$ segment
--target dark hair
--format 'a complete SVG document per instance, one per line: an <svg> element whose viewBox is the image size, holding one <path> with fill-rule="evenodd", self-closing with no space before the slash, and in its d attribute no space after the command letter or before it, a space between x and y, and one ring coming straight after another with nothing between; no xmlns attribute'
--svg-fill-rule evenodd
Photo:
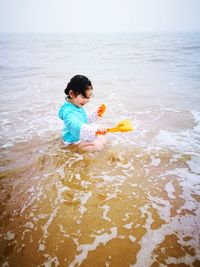
<svg viewBox="0 0 200 267"><path fill-rule="evenodd" d="M68 97L69 98L70 98L69 93L71 89L73 91L75 96L78 96L80 94L86 97L86 91L91 88L92 89L93 89L91 81L86 77L82 75L75 75L70 81L67 85L67 86L64 92Z"/></svg>

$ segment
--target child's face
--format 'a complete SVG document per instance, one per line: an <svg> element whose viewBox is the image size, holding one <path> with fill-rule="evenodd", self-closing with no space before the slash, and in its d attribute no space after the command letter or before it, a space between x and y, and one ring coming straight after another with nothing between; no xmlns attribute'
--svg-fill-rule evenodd
<svg viewBox="0 0 200 267"><path fill-rule="evenodd" d="M85 97L82 95L75 96L73 92L72 93L70 96L71 96L70 102L79 107L83 107L87 102L88 104L88 102L92 96L92 89L88 89L86 92L86 97Z"/></svg>

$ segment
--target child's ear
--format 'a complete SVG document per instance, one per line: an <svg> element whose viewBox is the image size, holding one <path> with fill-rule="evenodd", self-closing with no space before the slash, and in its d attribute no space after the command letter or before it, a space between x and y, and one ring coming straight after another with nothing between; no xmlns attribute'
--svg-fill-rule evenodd
<svg viewBox="0 0 200 267"><path fill-rule="evenodd" d="M70 89L69 94L70 98L74 98L75 96L73 91L71 90Z"/></svg>

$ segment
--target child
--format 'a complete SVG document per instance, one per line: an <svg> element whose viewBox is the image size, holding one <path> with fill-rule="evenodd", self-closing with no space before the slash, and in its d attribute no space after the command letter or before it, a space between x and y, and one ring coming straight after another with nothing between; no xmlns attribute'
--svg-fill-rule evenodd
<svg viewBox="0 0 200 267"><path fill-rule="evenodd" d="M98 151L102 149L106 143L106 138L102 135L96 135L97 130L99 132L105 133L105 128L98 126L99 127L90 125L90 123L95 122L100 115L99 109L91 114L92 115L87 115L86 111L83 108L85 104L89 101L92 96L93 87L90 80L86 77L82 75L75 75L66 86L65 93L67 95L65 103L61 107L59 111L59 117L64 121L64 125L62 133L63 140L65 144L73 148L77 148L78 150L91 152Z"/></svg>

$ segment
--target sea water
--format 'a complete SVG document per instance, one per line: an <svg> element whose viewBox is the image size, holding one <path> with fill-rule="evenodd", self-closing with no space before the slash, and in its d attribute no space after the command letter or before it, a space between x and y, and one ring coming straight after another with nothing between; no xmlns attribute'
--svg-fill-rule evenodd
<svg viewBox="0 0 200 267"><path fill-rule="evenodd" d="M121 34L0 34L0 102L1 120L0 155L1 159L0 202L0 261L2 266L134 266L138 267L177 266L200 266L200 260L200 91L200 33L129 33ZM87 111L95 110L103 102L108 110L98 123L103 126L114 127L119 121L129 118L133 123L134 131L127 133L107 133L107 146L102 152L83 154L71 151L63 145L61 138L62 123L57 116L58 109L64 100L64 90L69 79L76 74L88 75L93 84L95 98L90 101L86 107Z"/></svg>

